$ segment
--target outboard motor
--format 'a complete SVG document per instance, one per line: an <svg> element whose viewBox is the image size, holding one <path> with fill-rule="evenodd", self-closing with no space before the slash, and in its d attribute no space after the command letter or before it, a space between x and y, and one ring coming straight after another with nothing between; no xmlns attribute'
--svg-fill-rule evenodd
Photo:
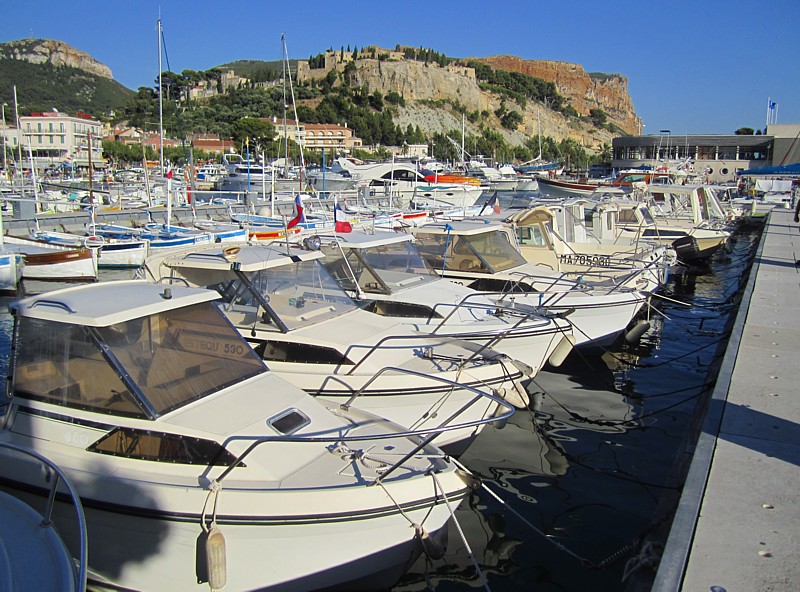
<svg viewBox="0 0 800 592"><path fill-rule="evenodd" d="M679 238L672 242L672 246L676 253L679 260L686 261L690 261L696 259L699 254L699 248L696 239L691 236L685 236L680 238Z"/></svg>

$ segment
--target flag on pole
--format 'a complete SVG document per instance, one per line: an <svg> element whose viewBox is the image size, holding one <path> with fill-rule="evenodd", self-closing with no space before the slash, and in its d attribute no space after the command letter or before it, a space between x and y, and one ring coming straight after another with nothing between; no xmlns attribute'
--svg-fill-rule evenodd
<svg viewBox="0 0 800 592"><path fill-rule="evenodd" d="M334 212L335 232L340 233L347 233L353 231L352 225L346 218L345 213L341 207L336 196L334 196Z"/></svg>
<svg viewBox="0 0 800 592"><path fill-rule="evenodd" d="M287 225L287 229L293 228L300 223L305 223L306 219L305 220L304 208L302 204L302 194L297 194L295 200L295 204L297 212L296 216L289 221Z"/></svg>
<svg viewBox="0 0 800 592"><path fill-rule="evenodd" d="M166 178L171 180L173 177L173 172L171 163L168 163L168 166L166 174Z"/></svg>

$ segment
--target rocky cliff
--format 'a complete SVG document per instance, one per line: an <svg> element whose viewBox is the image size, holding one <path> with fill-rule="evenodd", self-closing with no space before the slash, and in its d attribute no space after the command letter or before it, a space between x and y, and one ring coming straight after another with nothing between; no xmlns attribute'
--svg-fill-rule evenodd
<svg viewBox="0 0 800 592"><path fill-rule="evenodd" d="M362 59L356 61L351 83L357 85L365 85L384 94L396 91L405 101L405 107L401 107L395 122L403 128L409 124L420 127L425 132L445 132L461 128L462 118L451 109L441 109L445 102L462 104L468 112L489 112L489 116L474 124L466 122L467 134L477 134L480 124L487 124L502 134L511 145L519 145L538 133L559 140L571 137L589 150L600 150L604 144L610 144L613 135L609 130L596 128L589 122L568 117L529 101L524 110L514 103L480 88L473 69L455 66L441 67L435 64L408 60L388 60ZM556 83L560 93L565 96L581 115L588 115L591 108L600 108L607 114L609 120L625 130L635 133L637 117L627 92L627 80L620 76L593 79L578 65L561 63L560 68L552 67L549 72L543 69L532 75ZM507 109L516 109L524 118L522 123L516 131L505 130L493 114L503 103ZM505 64L509 70L516 65L510 59ZM553 80L557 73L561 84ZM571 78L565 74L573 71Z"/></svg>
<svg viewBox="0 0 800 592"><path fill-rule="evenodd" d="M109 79L113 79L112 71L109 67L97 61L87 54L72 47L60 41L54 40L27 39L0 44L0 58L21 60L36 64L49 63L55 67L66 66L73 67L94 75Z"/></svg>
<svg viewBox="0 0 800 592"><path fill-rule="evenodd" d="M558 93L567 98L580 115L589 115L591 109L600 109L606 113L610 119L626 132L636 134L639 130L640 118L636 115L628 90L628 79L618 74L586 73L581 65L565 62L538 60L524 60L515 56L502 55L483 58L473 58L496 69L521 73L555 83Z"/></svg>

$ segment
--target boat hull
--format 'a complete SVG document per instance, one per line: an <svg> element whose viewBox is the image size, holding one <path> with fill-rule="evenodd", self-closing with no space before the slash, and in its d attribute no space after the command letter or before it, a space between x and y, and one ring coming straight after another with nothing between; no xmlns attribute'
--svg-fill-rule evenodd
<svg viewBox="0 0 800 592"><path fill-rule="evenodd" d="M15 293L19 287L19 283L21 279L24 265L24 258L21 254L15 253L0 253L0 293Z"/></svg>
<svg viewBox="0 0 800 592"><path fill-rule="evenodd" d="M299 591L326 588L346 590L391 588L423 551L408 520L424 525L429 535L441 536L451 515L445 503L441 502L433 507L404 508L404 514L386 507L362 518L354 529L352 516L337 516L323 512L301 516L226 516L219 512L216 522L225 540L226 591L262 590ZM89 489L81 493L89 536L89 579L99 585L154 592L194 589L209 580L204 545L206 534L201 525L203 515L146 510L140 507L118 505L91 499ZM71 544L77 534L66 523L71 514L69 504L56 503L55 518L64 526L63 537L74 556L77 551ZM31 504L41 504L44 498L25 484L4 482L1 487ZM202 509L206 492L198 491L190 507ZM148 495L142 489L132 488L131 498ZM264 492L263 509L270 509L269 494ZM382 549L374 542L379 540L384 542ZM459 500L464 493L453 495ZM221 493L220 505L226 496Z"/></svg>

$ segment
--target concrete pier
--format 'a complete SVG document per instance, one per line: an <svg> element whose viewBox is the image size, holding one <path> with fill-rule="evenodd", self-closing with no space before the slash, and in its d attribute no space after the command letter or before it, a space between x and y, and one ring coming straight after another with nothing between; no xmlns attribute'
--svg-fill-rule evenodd
<svg viewBox="0 0 800 592"><path fill-rule="evenodd" d="M800 589L800 265L800 233L789 209L774 209L768 219L723 362L652 591L657 592L788 592Z"/></svg>

